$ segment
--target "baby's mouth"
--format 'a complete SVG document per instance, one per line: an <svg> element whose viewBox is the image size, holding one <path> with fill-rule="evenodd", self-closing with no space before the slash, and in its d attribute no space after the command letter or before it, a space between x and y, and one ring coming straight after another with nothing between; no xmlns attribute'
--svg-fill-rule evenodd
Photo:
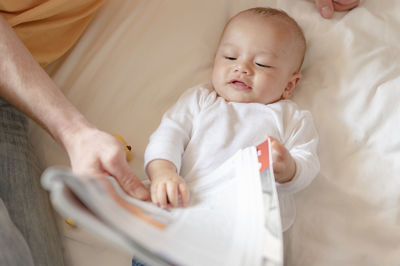
<svg viewBox="0 0 400 266"><path fill-rule="evenodd" d="M252 88L245 83L245 82L238 80L233 80L228 83L231 84L235 89L242 90L249 90Z"/></svg>

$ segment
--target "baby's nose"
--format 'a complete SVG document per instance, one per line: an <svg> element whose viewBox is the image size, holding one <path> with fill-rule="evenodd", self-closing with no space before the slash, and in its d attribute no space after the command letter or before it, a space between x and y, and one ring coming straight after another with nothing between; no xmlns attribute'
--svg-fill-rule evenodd
<svg viewBox="0 0 400 266"><path fill-rule="evenodd" d="M250 73L250 69L246 63L243 63L235 65L234 71L238 73L244 74L248 74Z"/></svg>

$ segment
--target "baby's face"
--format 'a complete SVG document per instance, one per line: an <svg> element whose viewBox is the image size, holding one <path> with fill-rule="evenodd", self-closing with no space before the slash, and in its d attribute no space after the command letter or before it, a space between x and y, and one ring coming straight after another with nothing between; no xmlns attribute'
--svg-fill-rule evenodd
<svg viewBox="0 0 400 266"><path fill-rule="evenodd" d="M267 18L261 15L244 13L234 18L226 28L223 35L216 53L212 77L212 81L214 88L219 95L228 101L237 102L253 102L266 104L290 97L291 93L284 92L288 87L295 86L300 78L300 74L297 73L296 59L298 56L293 48L292 35L287 32L287 27L282 26L282 20L275 18Z"/></svg>

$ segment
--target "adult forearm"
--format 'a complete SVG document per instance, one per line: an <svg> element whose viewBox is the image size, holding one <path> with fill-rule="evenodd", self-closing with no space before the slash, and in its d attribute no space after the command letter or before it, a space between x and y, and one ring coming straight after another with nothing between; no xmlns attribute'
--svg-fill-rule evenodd
<svg viewBox="0 0 400 266"><path fill-rule="evenodd" d="M35 60L5 20L0 15L0 96L37 122L51 134L61 145L65 146L69 135L73 134L81 128L92 127L88 122L68 100L53 81Z"/></svg>
<svg viewBox="0 0 400 266"><path fill-rule="evenodd" d="M52 80L34 59L4 19L0 15L0 96L25 113L45 128L68 153L73 171L81 175L94 176L109 175L114 176L128 194L140 199L145 199L149 198L149 193L132 171L125 159L124 147L112 136L99 130L90 124L63 94Z"/></svg>

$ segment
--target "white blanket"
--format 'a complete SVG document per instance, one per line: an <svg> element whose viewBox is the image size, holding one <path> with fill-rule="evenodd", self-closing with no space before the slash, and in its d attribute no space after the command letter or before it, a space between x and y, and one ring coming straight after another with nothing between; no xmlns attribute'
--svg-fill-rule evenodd
<svg viewBox="0 0 400 266"><path fill-rule="evenodd" d="M321 173L308 188L296 195L297 217L294 225L285 235L285 253L286 265L400 265L400 138L398 134L400 122L400 4L398 0L362 0L359 7L349 12L336 13L331 20L322 19L312 2L304 0L220 0L188 1L184 0L164 1L108 1L101 10L75 48L66 56L48 69L58 85L86 117L101 129L124 136L133 147L135 156L131 166L140 177L145 178L143 170L143 153L149 136L159 123L162 113L174 103L183 90L208 80L212 66L213 56L222 28L229 17L243 9L256 6L269 6L283 9L296 19L304 30L308 44L306 59L302 71L304 76L293 98L301 107L311 110L320 136L319 152L321 165ZM69 163L65 153L44 133L36 128L33 132L34 141L46 166Z"/></svg>

